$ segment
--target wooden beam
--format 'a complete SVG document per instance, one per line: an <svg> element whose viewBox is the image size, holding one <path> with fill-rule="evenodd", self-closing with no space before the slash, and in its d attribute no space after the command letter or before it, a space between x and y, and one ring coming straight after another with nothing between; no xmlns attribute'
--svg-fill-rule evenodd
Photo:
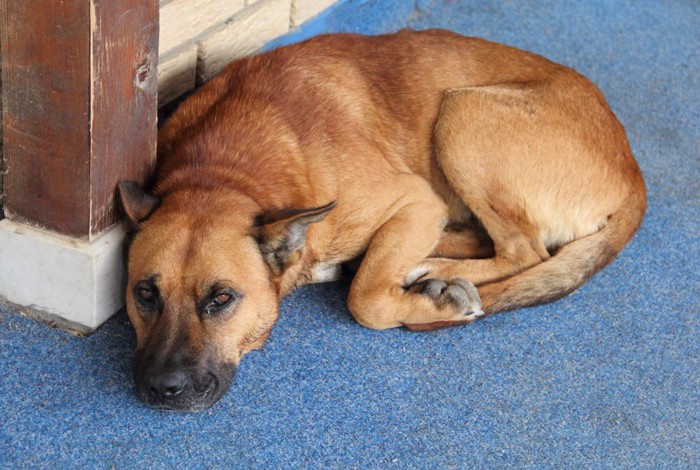
<svg viewBox="0 0 700 470"><path fill-rule="evenodd" d="M4 205L4 183L5 165L3 153L2 122L2 111L3 107L2 102L2 72L1 74L2 66L2 41L0 41L0 218L4 218L4 213L3 209ZM2 12L0 9L0 15Z"/></svg>
<svg viewBox="0 0 700 470"><path fill-rule="evenodd" d="M157 83L159 22L159 0L93 0L95 7L95 20L92 33L92 76L93 90L91 94L91 146L90 153L92 157L90 198L92 205L90 217L90 235L98 234L117 221L114 199L114 187L120 179L130 179L142 182L149 176L155 164L157 133Z"/></svg>
<svg viewBox="0 0 700 470"><path fill-rule="evenodd" d="M7 172L5 176L5 214L12 220L83 239L92 239L115 222L114 184L123 177L144 181L154 164L155 156L157 100L158 0L0 0L2 8L3 96L4 149Z"/></svg>

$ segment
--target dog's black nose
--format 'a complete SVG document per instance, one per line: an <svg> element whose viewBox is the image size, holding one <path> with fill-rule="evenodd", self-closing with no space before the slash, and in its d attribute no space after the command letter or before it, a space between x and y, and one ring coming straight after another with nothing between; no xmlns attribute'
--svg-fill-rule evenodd
<svg viewBox="0 0 700 470"><path fill-rule="evenodd" d="M176 371L152 376L148 378L149 391L153 397L166 400L174 398L181 394L185 389L188 383L188 379L186 374L182 372Z"/></svg>
<svg viewBox="0 0 700 470"><path fill-rule="evenodd" d="M218 401L231 384L236 370L236 364L225 362L217 363L208 356L200 360L196 360L192 355L186 355L175 351L164 357L160 357L144 349L140 349L134 354L133 367L134 378L140 395L145 402L160 409L197 411L205 409ZM214 368L206 367L214 364Z"/></svg>

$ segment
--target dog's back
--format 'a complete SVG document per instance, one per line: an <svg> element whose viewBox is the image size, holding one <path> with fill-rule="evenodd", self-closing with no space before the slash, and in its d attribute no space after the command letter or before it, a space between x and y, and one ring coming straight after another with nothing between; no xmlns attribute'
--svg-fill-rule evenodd
<svg viewBox="0 0 700 470"><path fill-rule="evenodd" d="M563 68L541 57L498 44L441 30L405 31L393 35L369 36L350 34L327 35L233 62L185 102L165 125L159 135L159 179L191 158L185 149L198 150L197 159L218 158L225 151L230 161L243 151L258 153L257 158L266 158L272 153L266 144L271 141L274 149L279 145L290 145L289 138L293 136L296 145L307 151L307 158L328 160L323 164L333 164L345 150L354 148L360 139L378 147L393 166L429 176L433 171L426 156L432 152L432 132L445 90L498 83L523 82L541 79L553 70ZM266 171L272 171L285 161L286 155L277 162L267 162ZM330 152L318 151L321 144ZM210 151L201 151L210 144Z"/></svg>

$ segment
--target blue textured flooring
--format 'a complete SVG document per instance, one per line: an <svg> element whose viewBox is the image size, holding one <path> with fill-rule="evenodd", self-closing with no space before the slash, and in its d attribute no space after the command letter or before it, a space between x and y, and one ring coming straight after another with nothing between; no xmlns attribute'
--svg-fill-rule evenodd
<svg viewBox="0 0 700 470"><path fill-rule="evenodd" d="M88 339L77 338L0 308L0 468L146 468L487 468L510 466L573 468L700 468L700 459L700 139L700 4L694 1L602 0L582 2L534 1L347 0L294 35L295 39L325 31L387 32L404 27L442 27L523 47L578 69L598 84L625 126L649 187L649 210L640 233L614 263L573 295L553 304L498 315L461 328L423 334L400 330L373 332L355 324L344 306L347 282L304 288L283 302L281 318L264 350L245 357L231 391L214 408L198 414L170 413L150 409L136 398L129 365L135 338L124 315L118 315Z"/></svg>

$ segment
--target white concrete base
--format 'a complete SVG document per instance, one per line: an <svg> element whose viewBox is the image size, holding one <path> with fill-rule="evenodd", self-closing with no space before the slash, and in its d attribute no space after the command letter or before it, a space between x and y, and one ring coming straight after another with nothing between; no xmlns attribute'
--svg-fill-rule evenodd
<svg viewBox="0 0 700 470"><path fill-rule="evenodd" d="M120 225L113 227L92 242L82 241L33 228L4 219L0 221L0 297L8 303L17 305L20 309L56 324L85 333L92 331L123 307L126 276L123 261L123 240L126 230Z"/></svg>

